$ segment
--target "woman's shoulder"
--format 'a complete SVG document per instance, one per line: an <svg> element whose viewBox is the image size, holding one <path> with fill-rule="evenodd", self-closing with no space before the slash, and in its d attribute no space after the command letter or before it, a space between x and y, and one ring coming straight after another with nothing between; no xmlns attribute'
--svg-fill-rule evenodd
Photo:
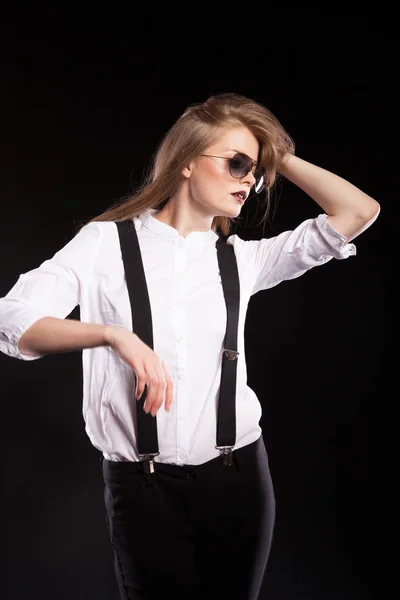
<svg viewBox="0 0 400 600"><path fill-rule="evenodd" d="M113 249L117 246L118 238L116 223L112 221L102 221L91 221L77 226L72 233L70 240L57 253L58 257L64 255L68 257L75 255L79 257L82 262L88 259L97 261L103 256L110 252L113 253Z"/></svg>
<svg viewBox="0 0 400 600"><path fill-rule="evenodd" d="M103 221L97 220L95 221L89 221L89 222L79 226L76 231L76 235L82 232L86 233L87 232L91 232L101 234L108 234L113 233L117 231L116 226L116 221Z"/></svg>
<svg viewBox="0 0 400 600"><path fill-rule="evenodd" d="M74 238L86 239L91 237L95 237L99 239L100 243L106 243L118 238L118 231L117 222L108 220L106 221L97 220L95 221L91 221L78 227L74 233ZM133 224L137 230L138 227L138 220L136 217L125 221Z"/></svg>

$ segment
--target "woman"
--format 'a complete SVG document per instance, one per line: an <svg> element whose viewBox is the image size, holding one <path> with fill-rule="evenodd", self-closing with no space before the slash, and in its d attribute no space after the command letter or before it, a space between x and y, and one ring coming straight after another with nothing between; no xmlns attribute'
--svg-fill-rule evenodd
<svg viewBox="0 0 400 600"><path fill-rule="evenodd" d="M347 181L294 155L294 143L274 115L256 101L234 94L220 94L187 109L162 140L147 181L134 194L85 225L55 256L21 277L0 303L0 350L22 360L33 360L51 353L83 350L83 410L88 437L101 454L107 522L114 550L116 575L122 600L160 598L165 591L174 598L255 600L259 595L271 546L275 515L274 494L260 425L261 405L247 384L244 338L246 310L251 296L336 258L340 260L356 254L351 241L375 221L380 204ZM251 191L268 198L278 176L285 177L309 195L321 207L320 215L274 237L248 242L230 233L230 225L238 216ZM82 321L66 318L78 304Z"/></svg>

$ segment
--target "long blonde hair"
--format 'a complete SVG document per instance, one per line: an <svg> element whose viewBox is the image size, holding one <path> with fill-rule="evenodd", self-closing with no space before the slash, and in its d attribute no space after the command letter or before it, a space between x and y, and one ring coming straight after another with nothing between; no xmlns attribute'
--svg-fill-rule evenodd
<svg viewBox="0 0 400 600"><path fill-rule="evenodd" d="M225 93L212 96L202 103L190 105L173 125L162 139L154 156L152 165L142 184L132 193L89 221L121 221L128 220L150 209L160 210L176 191L179 185L183 168L192 160L201 154L218 139L222 127L243 126L249 129L258 140L260 149L258 160L266 169L266 185L267 197L265 217L269 212L270 192L275 182L279 163L285 153L294 153L294 144L292 139L269 109L252 99L233 93ZM229 235L232 219L217 215L212 222L212 230L220 230L223 235Z"/></svg>

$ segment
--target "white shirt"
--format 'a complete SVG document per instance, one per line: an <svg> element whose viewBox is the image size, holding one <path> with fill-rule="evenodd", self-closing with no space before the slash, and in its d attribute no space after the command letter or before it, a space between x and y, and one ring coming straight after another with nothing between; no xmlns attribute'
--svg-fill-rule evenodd
<svg viewBox="0 0 400 600"><path fill-rule="evenodd" d="M164 361L174 384L174 398L169 413L162 406L157 415L159 453L155 461L178 464L200 464L219 455L216 445L216 406L219 391L223 345L226 326L226 310L218 264L215 231L193 232L183 238L176 229L155 219L153 209L134 219L141 250L152 310L154 350ZM81 321L91 323L117 325L132 330L131 313L116 225L112 222L95 222L86 225L57 253L38 267L22 275L6 296L0 299L0 352L26 361L41 357L21 354L18 349L19 338L37 320L46 316L65 318L79 305ZM293 230L284 232L274 237L245 241L235 234L229 236L228 243L233 245L239 271L240 291L236 409L237 427L236 449L251 443L260 436L261 405L255 393L247 384L244 333L247 306L252 295L299 276L313 267L324 264L333 258L343 259L356 253L356 248L331 227L324 213L315 218L306 220ZM109 346L83 350L83 415L86 431L92 443L109 460L138 460L134 427L135 373Z"/></svg>

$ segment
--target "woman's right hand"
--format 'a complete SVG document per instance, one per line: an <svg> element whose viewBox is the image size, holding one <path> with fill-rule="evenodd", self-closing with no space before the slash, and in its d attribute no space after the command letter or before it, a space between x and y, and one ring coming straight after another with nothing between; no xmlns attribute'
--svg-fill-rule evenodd
<svg viewBox="0 0 400 600"><path fill-rule="evenodd" d="M155 416L160 407L164 402L165 410L169 411L173 397L173 382L167 371L165 364L159 356L135 334L129 331L119 327L110 327L109 344L135 372L137 381L136 398L140 399L147 384L147 392L144 407L145 412Z"/></svg>

